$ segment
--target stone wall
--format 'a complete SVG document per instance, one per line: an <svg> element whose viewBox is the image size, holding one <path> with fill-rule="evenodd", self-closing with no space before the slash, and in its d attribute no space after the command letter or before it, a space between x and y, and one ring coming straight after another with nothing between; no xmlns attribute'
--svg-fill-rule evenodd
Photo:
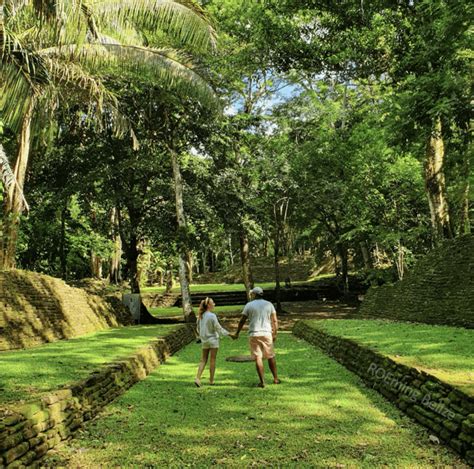
<svg viewBox="0 0 474 469"><path fill-rule="evenodd" d="M419 261L405 279L394 284L370 288L360 308L360 315L368 317L450 325L470 328L474 328L474 235L466 235L455 240L446 242L439 248L434 250Z"/></svg>
<svg viewBox="0 0 474 469"><path fill-rule="evenodd" d="M12 406L6 409L0 410L0 468L8 468L29 466L43 457L47 451L68 438L85 422L97 415L105 406L140 380L144 378L170 355L182 348L194 339L193 326L185 325L163 338L157 339L141 349L131 357L108 365L81 381L47 395L40 400L26 404L16 408Z"/></svg>
<svg viewBox="0 0 474 469"><path fill-rule="evenodd" d="M18 270L0 272L0 351L31 347L44 343L79 336L106 328L132 324L132 319L130 315L117 298L102 298L98 296L88 294L82 290L70 287L61 280L37 273Z"/></svg>
<svg viewBox="0 0 474 469"><path fill-rule="evenodd" d="M351 340L327 334L303 321L297 321L292 332L297 336L320 348L350 370L358 375L369 385L382 394L415 420L423 425L467 460L469 464L474 465L474 398L426 373L396 362Z"/></svg>

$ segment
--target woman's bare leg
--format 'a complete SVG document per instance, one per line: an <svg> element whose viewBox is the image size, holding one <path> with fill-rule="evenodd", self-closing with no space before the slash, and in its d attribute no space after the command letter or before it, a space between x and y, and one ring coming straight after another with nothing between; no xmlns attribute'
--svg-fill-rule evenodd
<svg viewBox="0 0 474 469"><path fill-rule="evenodd" d="M211 349L210 350L210 384L214 384L214 379L216 364L216 357L218 352L218 348L213 348Z"/></svg>
<svg viewBox="0 0 474 469"><path fill-rule="evenodd" d="M200 363L198 367L195 383L198 386L200 386L200 382L203 371L207 363L208 358L210 349L202 349L202 354Z"/></svg>

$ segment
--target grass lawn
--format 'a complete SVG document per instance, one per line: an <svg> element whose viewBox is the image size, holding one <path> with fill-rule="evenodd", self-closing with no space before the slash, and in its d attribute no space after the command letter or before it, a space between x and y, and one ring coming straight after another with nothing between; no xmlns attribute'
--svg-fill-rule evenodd
<svg viewBox="0 0 474 469"><path fill-rule="evenodd" d="M155 316L160 317L183 316L183 311L181 307L170 307L164 308L159 307L155 308L149 308L150 313ZM226 305L222 306L215 306L214 312L218 315L234 314L238 314L242 312L244 305ZM198 308L194 307L195 312L197 315L197 309Z"/></svg>
<svg viewBox="0 0 474 469"><path fill-rule="evenodd" d="M45 462L48 467L208 467L212 465L223 465L231 467L380 467L467 467L445 447L432 445L425 430L414 424L374 391L363 387L357 377L316 349L286 333L281 333L277 342L278 364L283 384L269 385L264 389L255 389L256 377L253 363L233 363L224 361L225 356L247 353L247 345L244 337L238 341L222 340L217 364L216 385L194 388L193 381L201 348L196 343L187 347L108 407L103 415L86 426L84 432L67 446L62 447Z"/></svg>
<svg viewBox="0 0 474 469"><path fill-rule="evenodd" d="M380 320L330 320L308 321L316 327L321 328L330 334L340 336L354 340L390 357L395 361L420 369L462 390L470 395L474 395L474 356L473 352L474 336L474 330L445 326L437 326L420 324L402 323Z"/></svg>
<svg viewBox="0 0 474 469"><path fill-rule="evenodd" d="M190 288L192 293L224 292L245 291L245 287L244 284L194 284L190 286ZM141 288L141 293L162 293L166 290L164 286L162 287L145 287ZM265 289L272 289L276 286L274 282L269 282L267 283L261 283L255 284ZM179 284L173 288L172 292L180 292L180 288Z"/></svg>
<svg viewBox="0 0 474 469"><path fill-rule="evenodd" d="M132 355L135 350L147 344L155 337L165 335L177 326L173 325L155 325L153 326L136 326L104 330L99 332L74 339L60 341L29 349L0 353L0 404L32 398L44 392L55 389L85 377L105 363Z"/></svg>

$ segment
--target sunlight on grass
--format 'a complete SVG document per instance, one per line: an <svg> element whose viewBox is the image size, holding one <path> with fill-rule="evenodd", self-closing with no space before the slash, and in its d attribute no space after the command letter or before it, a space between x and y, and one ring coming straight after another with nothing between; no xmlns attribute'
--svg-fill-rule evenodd
<svg viewBox="0 0 474 469"><path fill-rule="evenodd" d="M278 364L283 382L280 386L268 385L264 390L255 388L256 376L253 363L233 363L224 361L226 356L247 353L247 341L243 338L238 341L222 340L217 364L216 385L194 388L193 381L201 349L196 343L185 348L146 379L135 386L107 409L105 415L88 425L81 436L48 460L48 464L72 467L130 467L134 466L173 467L222 465L233 467L249 466L334 467L339 464L348 467L416 467L449 466L464 467L457 457L444 447L430 445L427 432L415 425L375 392L362 386L359 379L316 349L286 333L281 333L277 342ZM209 375L206 369L203 384Z"/></svg>
<svg viewBox="0 0 474 469"><path fill-rule="evenodd" d="M160 317L176 317L183 316L183 311L181 307L169 307L163 308L157 307L155 308L149 308L150 313L155 316ZM224 315L228 314L233 315L241 313L245 305L225 305L223 306L216 306L214 312L218 315ZM197 308L194 308L196 312L197 312Z"/></svg>
<svg viewBox="0 0 474 469"><path fill-rule="evenodd" d="M320 328L331 334L354 340L390 357L395 361L427 372L473 396L474 394L474 356L473 352L474 336L474 331L456 327L394 322L381 320L333 320L329 319L320 321L307 321L314 327Z"/></svg>
<svg viewBox="0 0 474 469"><path fill-rule="evenodd" d="M75 381L85 377L105 363L130 356L136 349L149 343L153 338L165 335L175 328L175 325L157 325L152 326L136 326L105 330L78 338L60 341L25 350L6 352L0 353L0 403L33 398L42 393Z"/></svg>

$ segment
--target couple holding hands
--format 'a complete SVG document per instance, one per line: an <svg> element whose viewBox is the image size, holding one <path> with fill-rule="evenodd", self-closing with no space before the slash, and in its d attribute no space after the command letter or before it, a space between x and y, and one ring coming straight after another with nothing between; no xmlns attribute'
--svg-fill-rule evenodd
<svg viewBox="0 0 474 469"><path fill-rule="evenodd" d="M263 360L268 359L269 367L272 373L274 384L280 384L277 373L277 369L273 344L276 340L278 325L276 311L272 303L263 299L263 289L255 286L250 292L252 301L248 302L244 308L236 333L232 334L221 326L214 311L215 304L212 298L207 298L201 302L198 313L197 329L202 345L202 354L196 377L194 382L197 387L201 387L201 376L210 355L210 384L214 385L214 378L217 354L219 346L219 340L221 336L229 336L234 340L238 339L240 333L246 321L249 320L249 345L251 354L256 363L256 367L259 380L258 387L265 388Z"/></svg>

